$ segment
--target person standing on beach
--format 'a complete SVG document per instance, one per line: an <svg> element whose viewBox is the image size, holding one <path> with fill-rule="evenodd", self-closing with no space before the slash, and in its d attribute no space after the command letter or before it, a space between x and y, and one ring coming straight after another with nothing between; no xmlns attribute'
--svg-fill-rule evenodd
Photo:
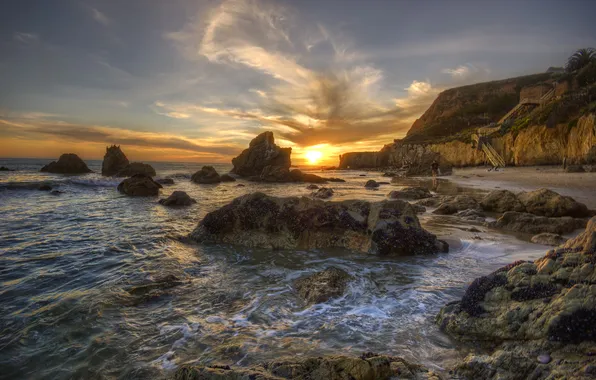
<svg viewBox="0 0 596 380"><path fill-rule="evenodd" d="M439 165L437 161L436 160L432 160L434 161L431 164L431 171L433 179L432 188L433 186L433 191L436 191L438 186L438 182L437 177L439 173Z"/></svg>

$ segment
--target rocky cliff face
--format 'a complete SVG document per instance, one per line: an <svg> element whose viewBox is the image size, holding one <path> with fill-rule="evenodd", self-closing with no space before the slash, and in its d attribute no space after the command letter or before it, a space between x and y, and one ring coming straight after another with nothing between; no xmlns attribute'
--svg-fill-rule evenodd
<svg viewBox="0 0 596 380"><path fill-rule="evenodd" d="M275 144L273 133L269 131L262 133L253 139L249 144L249 148L244 150L240 155L231 160L234 168L231 171L241 176L260 176L264 168L269 166L282 168L289 170L291 163L291 148L281 148Z"/></svg>

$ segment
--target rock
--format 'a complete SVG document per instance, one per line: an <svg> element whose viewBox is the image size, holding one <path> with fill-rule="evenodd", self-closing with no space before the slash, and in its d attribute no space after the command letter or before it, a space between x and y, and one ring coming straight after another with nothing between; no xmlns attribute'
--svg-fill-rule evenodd
<svg viewBox="0 0 596 380"><path fill-rule="evenodd" d="M256 176L260 176L264 168L268 166L284 168L289 170L291 163L290 157L291 153L291 148L280 148L274 142L274 137L272 132L268 131L260 134L251 141L248 149L244 150L241 154L232 160L233 167L232 172L244 177Z"/></svg>
<svg viewBox="0 0 596 380"><path fill-rule="evenodd" d="M302 299L308 304L322 303L334 297L339 297L343 295L347 285L351 278L349 274L342 270L334 267L330 267L322 271L306 277L299 279L294 282L294 287Z"/></svg>
<svg viewBox="0 0 596 380"><path fill-rule="evenodd" d="M10 169L6 167L2 166L0 166L0 171L15 171L14 169Z"/></svg>
<svg viewBox="0 0 596 380"><path fill-rule="evenodd" d="M151 165L138 162L134 162L127 165L116 173L114 176L119 177L130 177L137 174L141 174L153 177L157 175L154 169Z"/></svg>
<svg viewBox="0 0 596 380"><path fill-rule="evenodd" d="M225 365L203 366L183 366L175 371L172 380L242 380L246 379L265 380L386 380L397 378L420 380L424 379L431 380L440 380L439 375L419 365L411 363L399 357L382 356L370 353L364 354L359 358L343 356L326 356L299 358L295 357L278 359L250 367L233 367Z"/></svg>
<svg viewBox="0 0 596 380"><path fill-rule="evenodd" d="M331 177L329 178L324 178L329 182L336 182L343 183L347 182L345 180L340 178Z"/></svg>
<svg viewBox="0 0 596 380"><path fill-rule="evenodd" d="M361 174L358 176L363 177L367 176L365 175L367 174Z"/></svg>
<svg viewBox="0 0 596 380"><path fill-rule="evenodd" d="M505 212L497 221L489 223L490 227L503 229L515 232L534 234L538 234L546 232L556 234L563 234L572 232L577 229L585 227L586 221L583 219L574 218L568 217L551 217L537 216L529 213Z"/></svg>
<svg viewBox="0 0 596 380"><path fill-rule="evenodd" d="M318 183L323 183L327 182L327 179L310 173L305 173L299 170L300 169L295 169L290 172L290 174L291 180L295 182Z"/></svg>
<svg viewBox="0 0 596 380"><path fill-rule="evenodd" d="M122 170L128 165L129 165L129 161L126 156L122 151L119 146L113 145L114 146L107 147L102 164L102 176L113 176Z"/></svg>
<svg viewBox="0 0 596 380"><path fill-rule="evenodd" d="M480 204L483 210L491 212L503 213L508 211L525 212L525 207L513 192L506 190L493 190L481 200Z"/></svg>
<svg viewBox="0 0 596 380"><path fill-rule="evenodd" d="M168 198L159 200L159 203L165 206L189 206L197 202L186 193L187 192L182 191L174 191Z"/></svg>
<svg viewBox="0 0 596 380"><path fill-rule="evenodd" d="M585 171L584 167L581 165L570 165L565 168L565 172L568 173L584 173Z"/></svg>
<svg viewBox="0 0 596 380"><path fill-rule="evenodd" d="M314 184L309 184L311 185L306 186L306 189L310 190L314 190L319 189L319 186L318 186Z"/></svg>
<svg viewBox="0 0 596 380"><path fill-rule="evenodd" d="M168 290L184 283L184 281L174 275L170 274L145 283L133 286L128 291L128 296L120 301L127 306L136 306L156 299L164 295L168 294Z"/></svg>
<svg viewBox="0 0 596 380"><path fill-rule="evenodd" d="M417 201L416 204L427 207L437 207L447 198L443 197L430 197L432 198L427 198Z"/></svg>
<svg viewBox="0 0 596 380"><path fill-rule="evenodd" d="M313 197L321 199L325 199L329 198L334 195L334 193L333 189L329 188L321 187L323 188L319 188L316 192L311 193Z"/></svg>
<svg viewBox="0 0 596 380"><path fill-rule="evenodd" d="M171 185L175 184L175 181L173 179L169 178L163 178L155 180L158 183L162 185Z"/></svg>
<svg viewBox="0 0 596 380"><path fill-rule="evenodd" d="M417 204L411 204L411 206L414 210L416 214L420 214L426 212L426 208L424 206Z"/></svg>
<svg viewBox="0 0 596 380"><path fill-rule="evenodd" d="M547 189L540 189L532 192L523 192L518 195L518 198L524 206L527 212L533 214L542 216L553 217L569 216L572 217L587 217L591 215L585 204L577 202L572 198L567 196L562 196L555 192Z"/></svg>
<svg viewBox="0 0 596 380"><path fill-rule="evenodd" d="M38 187L38 190L43 191L51 191L52 189L51 185L43 184Z"/></svg>
<svg viewBox="0 0 596 380"><path fill-rule="evenodd" d="M195 183L202 184L212 184L221 182L221 178L215 169L211 166L203 166L201 170L198 171L191 176L191 181Z"/></svg>
<svg viewBox="0 0 596 380"><path fill-rule="evenodd" d="M245 187L245 185L243 184L237 184L236 187Z"/></svg>
<svg viewBox="0 0 596 380"><path fill-rule="evenodd" d="M480 207L479 203L473 198L469 196L462 195L458 195L441 203L437 209L433 211L433 214L444 215L451 215L456 213L460 211L471 209L478 210Z"/></svg>
<svg viewBox="0 0 596 380"><path fill-rule="evenodd" d="M43 167L40 171L45 172L61 174L83 174L92 172L87 166L83 160L79 158L76 154L70 153L66 153L68 154L63 154L59 157L58 162L54 161Z"/></svg>
<svg viewBox="0 0 596 380"><path fill-rule="evenodd" d="M52 190L50 193L51 195L58 196L64 192L57 190Z"/></svg>
<svg viewBox="0 0 596 380"><path fill-rule="evenodd" d="M226 206L207 214L194 231L190 234L190 238L198 242L219 244L223 243L254 247L289 249L309 249L331 247L340 247L372 254L387 255L404 255L436 253L445 248L434 235L422 229L414 211L407 202L397 200L374 203L353 200L340 202L326 202L305 197L276 198L258 192L239 197Z"/></svg>
<svg viewBox="0 0 596 380"><path fill-rule="evenodd" d="M374 189L379 187L380 185L374 180L368 180L365 185L364 187L370 189Z"/></svg>
<svg viewBox="0 0 596 380"><path fill-rule="evenodd" d="M553 246L558 246L563 244L569 239L567 239L560 235L551 233L543 233L535 235L531 238L531 242L538 244Z"/></svg>
<svg viewBox="0 0 596 380"><path fill-rule="evenodd" d="M228 174L224 174L220 176L221 183L222 182L235 182L236 180L235 178Z"/></svg>
<svg viewBox="0 0 596 380"><path fill-rule="evenodd" d="M158 183L154 181L151 177L143 174L138 174L124 180L118 185L117 190L122 193L131 196L157 196L159 193L159 189L163 187Z"/></svg>
<svg viewBox="0 0 596 380"><path fill-rule="evenodd" d="M424 199L432 197L431 193L428 189L420 187L407 187L400 190L391 191L388 195L389 198L394 199L404 199L415 200Z"/></svg>
<svg viewBox="0 0 596 380"><path fill-rule="evenodd" d="M259 180L265 182L291 182L292 180L289 169L284 167L268 165L264 167L259 177Z"/></svg>
<svg viewBox="0 0 596 380"><path fill-rule="evenodd" d="M483 213L478 210L474 209L469 209L461 211L460 211L456 213L456 216L467 221L484 222L486 217Z"/></svg>
<svg viewBox="0 0 596 380"><path fill-rule="evenodd" d="M547 364L552 360L550 356L551 355L545 354L541 355L540 354L537 358L537 361L542 364Z"/></svg>

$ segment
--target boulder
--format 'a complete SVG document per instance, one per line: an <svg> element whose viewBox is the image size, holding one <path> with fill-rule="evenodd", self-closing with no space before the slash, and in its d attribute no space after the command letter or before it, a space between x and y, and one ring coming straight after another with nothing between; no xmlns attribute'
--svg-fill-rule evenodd
<svg viewBox="0 0 596 380"><path fill-rule="evenodd" d="M416 214L420 214L426 212L426 208L424 206L417 204L411 204L411 206L415 212Z"/></svg>
<svg viewBox="0 0 596 380"><path fill-rule="evenodd" d="M291 182L292 180L289 169L285 167L268 165L268 166L264 167L259 177L259 180L265 182Z"/></svg>
<svg viewBox="0 0 596 380"><path fill-rule="evenodd" d="M428 189L420 187L406 187L401 190L397 190L391 191L388 195L389 198L394 199L401 199L416 200L428 198L432 197L431 193Z"/></svg>
<svg viewBox="0 0 596 380"><path fill-rule="evenodd" d="M334 193L333 189L329 188L321 187L323 188L320 188L316 191L312 193L312 196L316 198L322 199L326 199L329 198L334 195Z"/></svg>
<svg viewBox="0 0 596 380"><path fill-rule="evenodd" d="M228 174L224 174L220 176L221 183L222 182L235 182L236 180L235 178Z"/></svg>
<svg viewBox="0 0 596 380"><path fill-rule="evenodd" d="M354 200L339 202L327 202L305 197L295 197L281 198L268 196L262 193L252 193L240 197L218 210L208 213L189 237L197 242L219 244L224 243L255 247L290 249L310 249L330 247L340 247L372 254L387 255L404 255L437 253L446 247L435 236L422 228L412 207L406 202L397 200L374 203Z"/></svg>
<svg viewBox="0 0 596 380"><path fill-rule="evenodd" d="M263 170L266 166L279 167L284 168L289 170L291 163L290 157L291 153L291 148L281 148L274 143L274 137L272 132L268 131L260 134L251 141L248 149L244 150L240 155L232 159L233 168L232 172L244 177L256 176L260 176Z"/></svg>
<svg viewBox="0 0 596 380"><path fill-rule="evenodd" d="M422 366L411 363L399 357L382 356L371 353L366 353L359 357L338 356L296 357L276 359L272 361L249 367L239 367L223 365L201 366L192 366L186 365L177 369L173 376L172 380L276 380L387 380L399 378L418 380L441 380L440 376L434 372Z"/></svg>
<svg viewBox="0 0 596 380"><path fill-rule="evenodd" d="M568 239L560 235L551 233L543 233L535 235L531 238L531 242L538 244L553 246L558 246L564 244Z"/></svg>
<svg viewBox="0 0 596 380"><path fill-rule="evenodd" d="M565 217L549 217L539 216L527 213L509 212L505 212L497 221L489 223L490 227L523 233L536 234L544 233L563 234L572 232L585 226L586 220L577 218Z"/></svg>
<svg viewBox="0 0 596 380"><path fill-rule="evenodd" d="M293 169L290 173L291 180L295 182L318 183L323 183L327 182L327 179L310 173L305 173L298 169Z"/></svg>
<svg viewBox="0 0 596 380"><path fill-rule="evenodd" d="M122 151L119 146L113 145L114 146L107 147L102 164L102 176L113 176L122 170L128 165L129 165L129 161L126 156Z"/></svg>
<svg viewBox="0 0 596 380"><path fill-rule="evenodd" d="M189 206L197 202L186 193L187 192L182 191L175 191L167 198L159 200L159 203L165 206Z"/></svg>
<svg viewBox="0 0 596 380"><path fill-rule="evenodd" d="M427 207L437 207L447 199L449 197L430 197L432 198L427 198L417 201L416 204ZM390 198L394 199L393 197Z"/></svg>
<svg viewBox="0 0 596 380"><path fill-rule="evenodd" d="M525 207L513 192L506 190L494 190L489 193L481 200L480 204L483 210L491 212L503 213L508 211L523 212L525 211Z"/></svg>
<svg viewBox="0 0 596 380"><path fill-rule="evenodd" d="M325 178L325 180L329 182L344 183L346 182L346 180L339 178L332 177L328 178Z"/></svg>
<svg viewBox="0 0 596 380"><path fill-rule="evenodd" d="M171 178L161 178L156 180L155 181L162 185L171 185L175 184L175 181Z"/></svg>
<svg viewBox="0 0 596 380"><path fill-rule="evenodd" d="M15 171L14 169L10 169L6 167L2 166L0 166L0 171Z"/></svg>
<svg viewBox="0 0 596 380"><path fill-rule="evenodd" d="M364 187L370 189L374 189L379 187L380 185L376 182L378 181L373 180L369 180L365 183Z"/></svg>
<svg viewBox="0 0 596 380"><path fill-rule="evenodd" d="M308 304L315 304L325 302L331 298L342 296L351 278L349 274L343 270L334 267L330 267L322 271L294 281L294 288L302 299Z"/></svg>
<svg viewBox="0 0 596 380"><path fill-rule="evenodd" d="M480 211L476 209L465 209L467 210L460 211L455 214L458 217L465 220L469 221L480 222L484 222L486 218L486 216Z"/></svg>
<svg viewBox="0 0 596 380"><path fill-rule="evenodd" d="M311 184L307 186L306 185L306 189L311 190L315 190L319 189L319 186L315 184Z"/></svg>
<svg viewBox="0 0 596 380"><path fill-rule="evenodd" d="M212 184L221 182L221 178L215 169L211 166L203 166L201 170L198 171L191 176L191 181L195 183L202 184Z"/></svg>
<svg viewBox="0 0 596 380"><path fill-rule="evenodd" d="M570 165L565 168L565 172L568 173L584 173L585 171L584 167L581 165Z"/></svg>
<svg viewBox="0 0 596 380"><path fill-rule="evenodd" d="M138 162L134 162L127 165L116 173L114 176L119 177L130 177L137 174L141 174L152 177L156 176L155 170L151 165Z"/></svg>
<svg viewBox="0 0 596 380"><path fill-rule="evenodd" d="M590 212L584 204L577 202L572 198L567 196L563 196L553 191L546 189L540 189L532 192L523 192L518 194L518 198L524 206L527 212L536 215L551 217L559 217L563 216L578 217L586 217L590 216Z"/></svg>
<svg viewBox="0 0 596 380"><path fill-rule="evenodd" d="M158 183L154 181L151 177L143 174L138 174L124 180L118 185L117 190L122 193L131 196L157 196L159 193L159 189L163 187Z"/></svg>
<svg viewBox="0 0 596 380"><path fill-rule="evenodd" d="M45 172L61 174L81 174L88 173L92 172L87 166L83 160L79 158L76 154L70 153L66 154L63 154L59 157L58 162L54 161L43 167L40 171Z"/></svg>
<svg viewBox="0 0 596 380"><path fill-rule="evenodd" d="M460 211L471 209L478 210L480 207L479 203L473 198L469 196L465 195L458 195L441 203L438 208L433 211L433 214L444 215L451 215L456 213Z"/></svg>

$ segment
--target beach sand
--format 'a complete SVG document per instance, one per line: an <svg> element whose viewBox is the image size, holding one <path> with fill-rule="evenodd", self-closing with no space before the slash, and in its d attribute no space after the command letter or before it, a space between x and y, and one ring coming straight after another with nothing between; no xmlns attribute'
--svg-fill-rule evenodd
<svg viewBox="0 0 596 380"><path fill-rule="evenodd" d="M570 196L580 202L584 203L591 209L596 209L596 173L567 173L559 166L535 166L533 167L507 167L496 172L490 171L485 167L481 167L454 169L453 175L443 178L462 186L487 190L504 189L515 192L536 190L542 188L547 188L563 195Z"/></svg>

